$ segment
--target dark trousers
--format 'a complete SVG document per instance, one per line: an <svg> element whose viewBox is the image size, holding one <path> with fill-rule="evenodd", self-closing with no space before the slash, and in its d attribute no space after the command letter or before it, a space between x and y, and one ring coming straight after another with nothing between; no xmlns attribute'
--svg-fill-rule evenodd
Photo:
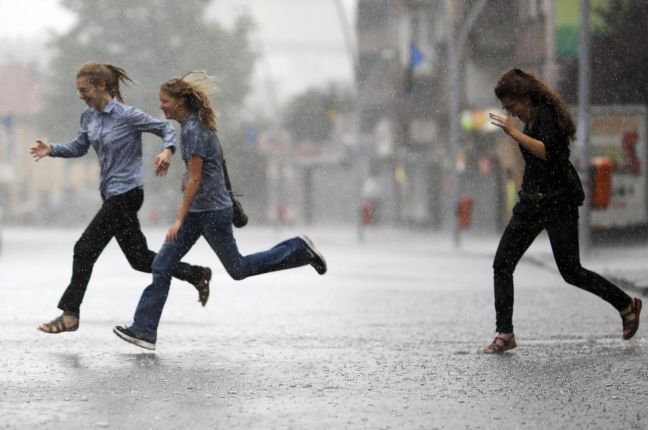
<svg viewBox="0 0 648 430"><path fill-rule="evenodd" d="M619 288L601 276L582 267L580 262L578 228L578 208L574 206L565 208L549 218L544 210L539 213L514 213L500 241L493 264L494 274L494 288L497 332L512 333L513 329L512 319L514 298L513 273L520 259L541 231L546 229L558 270L565 281L600 297L620 311L631 305L631 298Z"/></svg>
<svg viewBox="0 0 648 430"><path fill-rule="evenodd" d="M59 309L78 313L91 276L94 264L111 239L115 237L122 251L133 269L148 273L152 273L152 262L157 254L148 248L147 241L141 230L137 214L143 203L144 194L142 188L136 188L124 193L107 199L74 246L72 274L71 280L58 305ZM202 267L189 265L180 261L172 275L177 278L195 284L199 281L203 272Z"/></svg>

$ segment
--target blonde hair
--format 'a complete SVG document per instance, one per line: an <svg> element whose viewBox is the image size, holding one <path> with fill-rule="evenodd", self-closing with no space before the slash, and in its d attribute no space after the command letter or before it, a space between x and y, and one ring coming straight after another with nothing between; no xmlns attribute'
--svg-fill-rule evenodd
<svg viewBox="0 0 648 430"><path fill-rule="evenodd" d="M95 62L88 62L83 65L78 72L76 77L86 77L91 84L96 87L103 81L105 82L106 88L110 95L117 98L120 102L124 101L120 91L119 85L120 81L126 84L128 82L135 83L128 75L124 69L110 64L102 64Z"/></svg>
<svg viewBox="0 0 648 430"><path fill-rule="evenodd" d="M206 83L210 77L202 72L198 73L203 73L205 82L193 81L187 78L189 75L197 72L190 72L182 77L169 79L160 86L160 89L172 97L178 99L184 99L186 105L190 112L197 114L203 126L210 130L216 131L216 114L212 106L207 93L208 89Z"/></svg>

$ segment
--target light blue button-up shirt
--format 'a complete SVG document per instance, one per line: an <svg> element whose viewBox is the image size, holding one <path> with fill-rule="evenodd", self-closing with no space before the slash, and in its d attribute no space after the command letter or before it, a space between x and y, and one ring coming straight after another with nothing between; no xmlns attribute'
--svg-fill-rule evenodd
<svg viewBox="0 0 648 430"><path fill-rule="evenodd" d="M122 104L113 98L101 112L89 107L82 113L80 129L77 138L72 142L65 144L52 144L52 152L49 156L67 158L81 157L86 154L91 144L97 154L100 165L100 188L101 195L104 200L123 193L143 185L142 146L142 132L149 132L163 138L163 148L169 148L175 152L175 130L168 122L156 119L130 106Z"/></svg>

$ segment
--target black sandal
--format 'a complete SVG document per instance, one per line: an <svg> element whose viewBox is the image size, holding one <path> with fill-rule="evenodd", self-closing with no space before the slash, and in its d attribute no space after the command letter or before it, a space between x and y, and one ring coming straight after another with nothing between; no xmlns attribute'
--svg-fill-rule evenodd
<svg viewBox="0 0 648 430"><path fill-rule="evenodd" d="M208 300L210 292L210 286L209 286L212 275L212 270L208 267L203 267L203 274L201 278L195 286L198 291L199 297L198 301L202 304L203 308L205 306Z"/></svg>
<svg viewBox="0 0 648 430"><path fill-rule="evenodd" d="M642 301L638 298L633 298L630 307L630 309L620 314L622 318L623 328L623 339L627 340L631 338L635 335L638 330L640 321L640 314L642 307ZM627 319L630 315L634 315L634 319Z"/></svg>
<svg viewBox="0 0 648 430"><path fill-rule="evenodd" d="M483 349L483 352L487 354L500 354L517 346L514 334L508 339L499 334L495 338L492 343Z"/></svg>
<svg viewBox="0 0 648 430"><path fill-rule="evenodd" d="M72 332L77 330L79 326L79 319L77 316L75 323L67 326L64 320L64 316L70 316L68 315L63 315L63 314L48 323L41 324L38 328L41 332L52 334L56 334L64 332Z"/></svg>

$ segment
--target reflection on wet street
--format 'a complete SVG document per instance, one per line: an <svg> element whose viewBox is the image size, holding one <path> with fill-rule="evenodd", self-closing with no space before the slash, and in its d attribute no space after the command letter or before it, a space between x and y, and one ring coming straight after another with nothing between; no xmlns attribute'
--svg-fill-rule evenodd
<svg viewBox="0 0 648 430"><path fill-rule="evenodd" d="M606 304L564 283L557 274L527 263L520 265L515 318L519 347L501 356L485 356L478 352L494 335L490 265L495 239L481 239L469 244L469 252L447 248L442 239L400 232L405 241L394 241L387 231L369 246L342 240L344 232L328 232L316 237L330 262L330 273L319 278L310 267L235 282L227 277L203 243L191 251L190 260L215 267L212 298L204 309L196 301L192 287L175 280L162 319L156 352L148 352L119 340L112 332L112 326L129 322L147 277L130 269L113 243L97 264L82 310L79 331L49 336L36 330L38 324L57 315L56 303L67 281L72 237L56 232L40 232L32 238L53 252L31 281L21 276L29 265L29 234L7 235L9 248L18 238L22 243L0 261L3 283L0 292L0 428L117 428L121 429L238 428L646 428L647 424L648 372L645 367L647 348L644 326L634 341L622 342L620 318ZM247 250L260 249L276 240L277 231L252 230L238 239Z"/></svg>

